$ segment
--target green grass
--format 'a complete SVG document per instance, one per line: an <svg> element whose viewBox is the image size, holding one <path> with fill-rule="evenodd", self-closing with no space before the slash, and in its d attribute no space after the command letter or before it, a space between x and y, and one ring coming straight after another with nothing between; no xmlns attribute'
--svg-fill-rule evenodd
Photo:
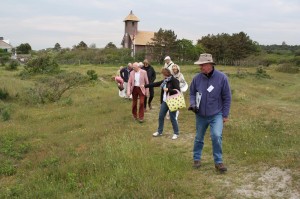
<svg viewBox="0 0 300 199"><path fill-rule="evenodd" d="M230 75L230 82L233 94L230 122L225 125L223 136L224 160L230 171L225 175L220 175L214 171L210 139L207 133L203 155L203 167L198 170L192 169L192 152L195 129L195 116L186 110L180 110L179 120L180 136L176 141L171 141L172 129L170 122L166 120L164 136L157 138L150 136L156 131L159 105L159 89L155 89L154 109L145 114L145 123L141 124L134 122L131 115L131 102L118 97L116 84L109 79L120 66L101 66L83 65L81 66L63 66L62 70L79 72L85 75L87 70L95 70L101 80L67 91L59 102L41 105L26 105L22 102L23 90L34 85L38 77L22 80L17 76L18 72L7 71L0 67L0 79L1 87L6 89L11 97L8 101L2 101L1 105L10 107L10 120L0 122L0 198L245 198L245 196L238 195L235 190L247 182L245 176L252 173L257 177L268 168L276 167L290 170L293 178L290 187L295 189L299 186L300 144L299 135L300 123L298 114L300 113L300 75L280 73L271 68L266 70L272 79L256 78L252 74L241 79ZM183 73L189 83L198 70L197 66L181 66ZM237 69L233 67L217 67L227 74L235 74ZM250 73L256 73L256 68L244 68ZM160 66L154 68L159 72ZM188 92L185 96L188 103Z"/></svg>

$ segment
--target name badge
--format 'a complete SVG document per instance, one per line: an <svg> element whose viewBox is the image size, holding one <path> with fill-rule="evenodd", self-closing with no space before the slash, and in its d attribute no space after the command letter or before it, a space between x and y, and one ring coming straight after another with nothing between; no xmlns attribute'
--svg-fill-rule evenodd
<svg viewBox="0 0 300 199"><path fill-rule="evenodd" d="M207 89L208 92L211 92L214 88L211 84Z"/></svg>

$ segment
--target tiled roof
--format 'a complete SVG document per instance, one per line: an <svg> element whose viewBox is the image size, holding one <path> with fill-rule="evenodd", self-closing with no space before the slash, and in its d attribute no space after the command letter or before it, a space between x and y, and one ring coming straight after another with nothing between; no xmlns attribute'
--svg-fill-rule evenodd
<svg viewBox="0 0 300 199"><path fill-rule="evenodd" d="M134 15L132 11L131 11L129 15L123 20L126 21L139 21L139 19Z"/></svg>
<svg viewBox="0 0 300 199"><path fill-rule="evenodd" d="M154 38L154 33L156 32L144 31L138 31L138 33L135 38L135 42L134 40L135 45L146 45L151 42L152 42L152 38Z"/></svg>

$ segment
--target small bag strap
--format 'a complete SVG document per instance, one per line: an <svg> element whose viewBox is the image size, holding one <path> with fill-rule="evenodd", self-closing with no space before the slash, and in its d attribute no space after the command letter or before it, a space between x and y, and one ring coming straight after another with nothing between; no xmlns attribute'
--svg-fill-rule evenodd
<svg viewBox="0 0 300 199"><path fill-rule="evenodd" d="M172 89L175 90L177 93L178 94L170 95L168 92L167 99L170 99L175 98L181 94L181 92L177 89Z"/></svg>

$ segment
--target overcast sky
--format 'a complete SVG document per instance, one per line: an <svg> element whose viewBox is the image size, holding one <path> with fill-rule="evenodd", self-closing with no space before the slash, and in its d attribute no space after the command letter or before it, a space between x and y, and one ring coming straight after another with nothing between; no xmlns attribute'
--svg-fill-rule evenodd
<svg viewBox="0 0 300 199"><path fill-rule="evenodd" d="M113 42L119 47L124 33L124 18L129 14L130 10L140 19L139 26L139 30L150 31L157 31L161 28L174 30L180 40L183 38L195 41L208 34L229 33L236 33L243 31L253 40L261 44L281 44L284 40L287 44L294 45L300 45L300 0L204 0L174 0L170 1L166 0L64 0L3 0L0 4L0 35L9 40L14 47L22 43L28 43L36 50L50 47L54 47L55 43L60 43L62 47L71 47L83 40L88 45L94 42L98 48L103 47L109 42Z"/></svg>

